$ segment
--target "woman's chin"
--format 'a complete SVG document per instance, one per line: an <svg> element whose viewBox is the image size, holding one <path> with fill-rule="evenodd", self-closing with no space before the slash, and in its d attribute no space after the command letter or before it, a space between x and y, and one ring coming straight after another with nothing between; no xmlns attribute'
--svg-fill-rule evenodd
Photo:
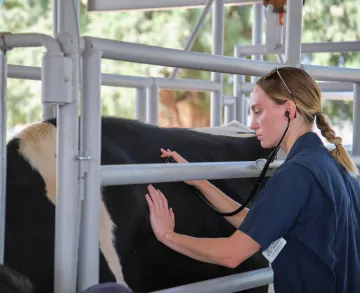
<svg viewBox="0 0 360 293"><path fill-rule="evenodd" d="M260 141L262 149L263 148L270 148L274 147L274 145L265 141Z"/></svg>
<svg viewBox="0 0 360 293"><path fill-rule="evenodd" d="M267 141L269 140L263 139L265 138L261 135L256 138L260 141L260 143L262 148L271 148L276 146L278 144L271 142Z"/></svg>

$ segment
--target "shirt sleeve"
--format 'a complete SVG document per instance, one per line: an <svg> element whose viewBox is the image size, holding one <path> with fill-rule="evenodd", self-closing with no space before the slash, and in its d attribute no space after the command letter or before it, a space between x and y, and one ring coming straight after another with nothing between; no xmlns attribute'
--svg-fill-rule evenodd
<svg viewBox="0 0 360 293"><path fill-rule="evenodd" d="M272 176L258 194L253 205L250 209L248 214L238 229L248 235L260 245L262 250L267 249L272 242L284 236L292 227L301 210L306 202L310 192L310 186L314 180L312 173L304 167L293 163L278 169Z"/></svg>

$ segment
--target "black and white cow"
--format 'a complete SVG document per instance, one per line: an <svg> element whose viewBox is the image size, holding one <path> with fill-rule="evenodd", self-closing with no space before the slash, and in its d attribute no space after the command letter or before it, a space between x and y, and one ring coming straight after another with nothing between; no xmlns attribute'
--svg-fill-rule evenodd
<svg viewBox="0 0 360 293"><path fill-rule="evenodd" d="M53 293L53 271L56 174L56 123L52 120L29 125L7 143L6 233L5 238L5 264L30 278L34 284L37 293ZM104 187L102 196L99 240L100 262L100 282L115 281L125 284L135 292L147 292L261 268L268 267L268 263L259 252L235 269L199 262L174 252L163 245L154 237L149 221L149 213L145 197L147 184ZM160 148L174 149L190 162L251 161L268 156L270 150L262 149L257 139L252 135L242 138L204 133L198 130L160 128L132 120L108 117L102 117L101 156L102 165L145 163L161 163ZM209 209L197 196L188 185L182 182L153 184L163 191L174 211L176 218L176 228L178 232L199 237L224 237L233 233L234 229L226 220ZM256 178L240 178L228 180L217 180L211 181L231 197L240 202L248 195ZM243 292L262 293L267 292L267 286Z"/></svg>

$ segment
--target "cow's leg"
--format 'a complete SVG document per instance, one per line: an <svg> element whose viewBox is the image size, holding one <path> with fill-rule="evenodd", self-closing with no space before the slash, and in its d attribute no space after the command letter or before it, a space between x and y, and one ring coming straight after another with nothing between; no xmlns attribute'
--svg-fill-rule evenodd
<svg viewBox="0 0 360 293"><path fill-rule="evenodd" d="M27 160L32 167L40 173L44 181L46 189L46 196L55 206L56 202L56 129L52 124L46 123L35 123L22 131L17 136L20 140L19 151L22 156ZM117 282L126 286L123 275L119 259L113 244L114 238L113 231L114 225L106 208L102 200L101 202L100 209L100 224L99 239L100 249L104 256Z"/></svg>
<svg viewBox="0 0 360 293"><path fill-rule="evenodd" d="M107 210L103 201L101 201L100 208L100 225L99 238L100 248L108 264L110 269L114 275L117 283L127 286L124 280L122 269L118 255L114 246L114 237L113 230L115 226Z"/></svg>

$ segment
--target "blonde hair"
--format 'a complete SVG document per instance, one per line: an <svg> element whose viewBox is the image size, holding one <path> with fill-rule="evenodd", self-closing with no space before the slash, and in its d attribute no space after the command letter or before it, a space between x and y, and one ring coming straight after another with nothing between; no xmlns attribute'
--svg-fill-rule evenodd
<svg viewBox="0 0 360 293"><path fill-rule="evenodd" d="M292 93L295 101L297 110L305 119L307 123L312 124L315 122L323 137L327 138L327 141L335 145L335 148L329 151L333 158L349 172L353 176L359 175L359 172L351 157L342 145L342 138L336 135L335 131L331 127L329 120L326 115L322 113L321 100L321 92L319 87L313 78L303 70L295 67L281 67L277 69L289 89ZM279 75L274 71L269 74L265 77L258 80L256 84L264 91L271 100L278 104L283 104L292 99L287 89L283 83Z"/></svg>

